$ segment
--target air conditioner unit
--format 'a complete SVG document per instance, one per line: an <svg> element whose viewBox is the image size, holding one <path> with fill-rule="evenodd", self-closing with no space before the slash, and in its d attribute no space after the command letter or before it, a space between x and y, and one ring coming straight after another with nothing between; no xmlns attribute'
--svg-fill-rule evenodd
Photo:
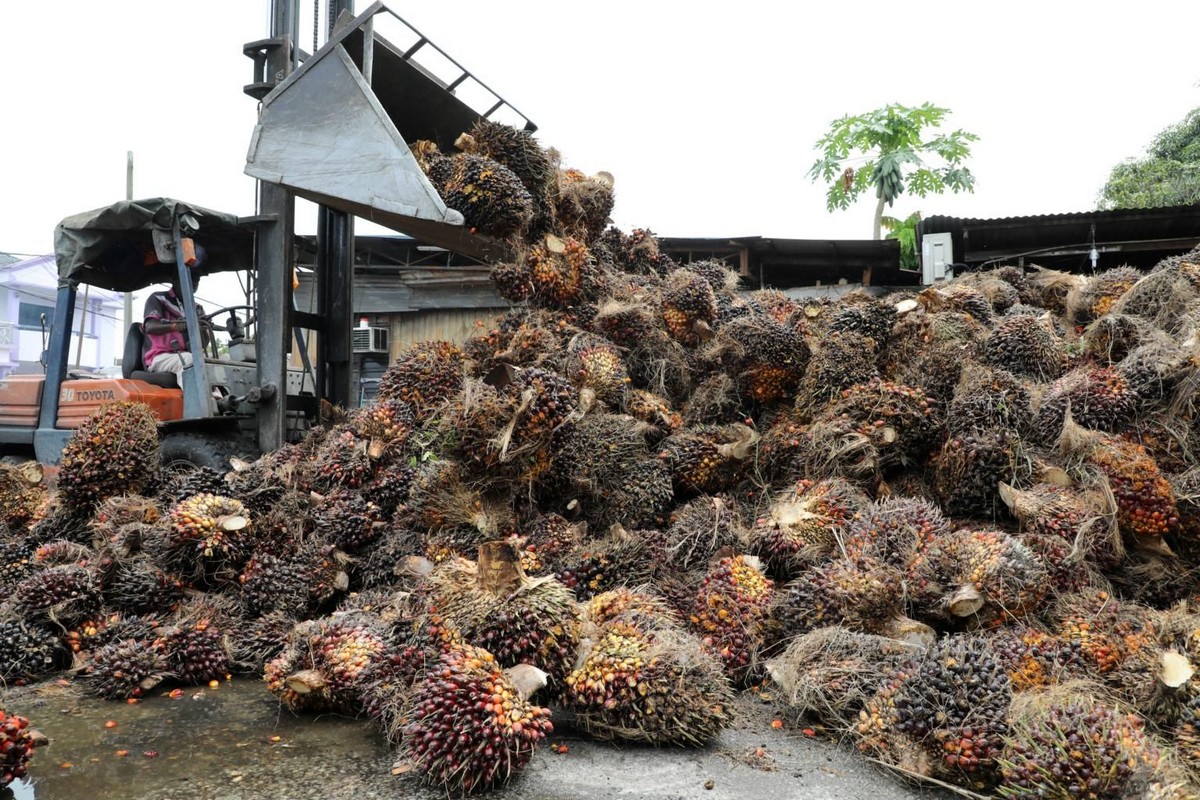
<svg viewBox="0 0 1200 800"><path fill-rule="evenodd" d="M389 329L385 327L359 327L352 329L352 349L355 354L378 353L389 353Z"/></svg>

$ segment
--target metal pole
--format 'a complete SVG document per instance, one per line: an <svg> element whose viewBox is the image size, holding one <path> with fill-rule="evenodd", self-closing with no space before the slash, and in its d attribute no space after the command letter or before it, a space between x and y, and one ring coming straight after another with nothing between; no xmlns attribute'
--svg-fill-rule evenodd
<svg viewBox="0 0 1200 800"><path fill-rule="evenodd" d="M76 352L75 367L78 368L82 367L81 357L83 341L88 309L88 302L90 285L85 284L83 295L80 326L78 334L79 339ZM69 328L70 323L68 320L67 324Z"/></svg>
<svg viewBox="0 0 1200 800"><path fill-rule="evenodd" d="M126 201L132 201L133 197L133 182L134 160L133 151L127 151L126 189L126 193L125 197ZM127 331L134 322L133 313L133 293L127 290L124 294L124 316L126 329Z"/></svg>

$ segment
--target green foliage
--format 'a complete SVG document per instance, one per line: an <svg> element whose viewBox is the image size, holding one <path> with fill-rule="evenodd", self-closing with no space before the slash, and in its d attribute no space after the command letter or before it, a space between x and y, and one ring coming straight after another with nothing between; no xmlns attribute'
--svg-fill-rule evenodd
<svg viewBox="0 0 1200 800"><path fill-rule="evenodd" d="M902 220L898 218L887 216L881 216L881 226L889 232L885 238L898 240L900 245L900 269L915 271L919 269L917 254L917 226L921 219L921 215L918 210Z"/></svg>
<svg viewBox="0 0 1200 800"><path fill-rule="evenodd" d="M925 131L939 126L950 110L926 103L915 107L893 104L856 116L846 116L834 121L829 130L815 145L823 153L807 173L811 180L827 182L826 202L829 210L845 209L870 188L881 202L876 221L877 231L883 204L890 205L905 192L923 197L933 193L973 191L974 177L963 163L970 154L970 144L979 137L962 129L922 139ZM863 160L856 170L849 162Z"/></svg>
<svg viewBox="0 0 1200 800"><path fill-rule="evenodd" d="M1098 198L1098 207L1102 209L1127 208L1147 208L1200 203L1200 108L1192 110L1184 120L1161 131L1152 142L1144 158L1128 160L1114 167Z"/></svg>

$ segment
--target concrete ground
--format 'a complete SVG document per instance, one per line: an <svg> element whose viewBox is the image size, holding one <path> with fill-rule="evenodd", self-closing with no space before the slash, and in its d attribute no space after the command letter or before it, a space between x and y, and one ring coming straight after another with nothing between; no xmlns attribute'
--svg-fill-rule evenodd
<svg viewBox="0 0 1200 800"><path fill-rule="evenodd" d="M281 710L276 700L257 682L240 680L212 689L186 690L177 698L156 695L132 706L77 697L73 690L51 686L7 691L0 706L23 715L50 738L50 746L37 750L30 776L0 795L25 800L258 800L372 800L386 798L446 798L445 793L421 786L415 775L392 776L393 755L371 724L334 717L298 717ZM603 798L825 800L906 800L953 797L947 792L909 786L841 746L793 731L772 729L770 707L748 699L739 702L740 724L707 750L620 747L585 740L561 722L548 742L568 745L564 755L543 747L526 770L506 786L484 795L499 800L599 800Z"/></svg>

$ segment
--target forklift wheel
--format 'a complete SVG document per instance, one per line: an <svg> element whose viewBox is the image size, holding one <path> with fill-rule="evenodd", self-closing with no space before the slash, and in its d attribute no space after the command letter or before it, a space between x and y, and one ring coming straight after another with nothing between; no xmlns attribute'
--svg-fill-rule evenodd
<svg viewBox="0 0 1200 800"><path fill-rule="evenodd" d="M232 441L195 433L173 433L163 438L160 445L161 460L164 467L180 462L185 462L198 467L205 467L224 473L230 469L229 457L236 449Z"/></svg>

